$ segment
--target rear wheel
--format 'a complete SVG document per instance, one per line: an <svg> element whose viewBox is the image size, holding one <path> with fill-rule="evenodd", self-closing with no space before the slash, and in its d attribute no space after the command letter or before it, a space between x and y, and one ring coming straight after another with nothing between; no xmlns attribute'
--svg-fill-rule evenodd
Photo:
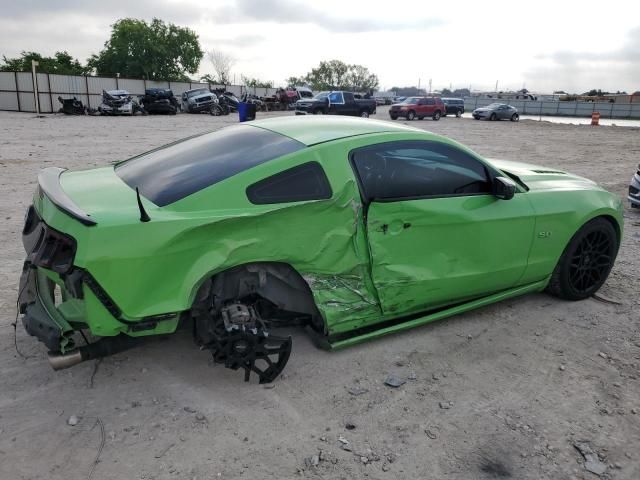
<svg viewBox="0 0 640 480"><path fill-rule="evenodd" d="M440 111L436 111L432 117L434 121L438 121L441 117L441 113Z"/></svg>
<svg viewBox="0 0 640 480"><path fill-rule="evenodd" d="M411 110L411 111L408 112L406 118L410 121L414 120L416 116L415 112Z"/></svg>
<svg viewBox="0 0 640 480"><path fill-rule="evenodd" d="M360 113L360 117L365 118L369 118L369 111L367 110L362 110Z"/></svg>
<svg viewBox="0 0 640 480"><path fill-rule="evenodd" d="M497 120L497 115L494 113L492 113L489 118L490 121L494 121Z"/></svg>
<svg viewBox="0 0 640 480"><path fill-rule="evenodd" d="M565 249L556 266L547 287L548 292L563 299L572 300L579 300L589 297L599 290L606 280L612 268L618 249L618 241L616 231L609 221L601 217L590 221L578 230Z"/></svg>
<svg viewBox="0 0 640 480"><path fill-rule="evenodd" d="M462 112L463 111L459 110L456 113L456 117L459 118L462 116Z"/></svg>
<svg viewBox="0 0 640 480"><path fill-rule="evenodd" d="M519 120L519 115L516 113L514 113L511 117L511 121L516 122L520 121Z"/></svg>
<svg viewBox="0 0 640 480"><path fill-rule="evenodd" d="M397 120L398 116L396 115L390 115L390 118L393 120Z"/></svg>
<svg viewBox="0 0 640 480"><path fill-rule="evenodd" d="M324 110L320 108L319 108L315 110L314 110L313 114L316 115L322 115L324 114Z"/></svg>

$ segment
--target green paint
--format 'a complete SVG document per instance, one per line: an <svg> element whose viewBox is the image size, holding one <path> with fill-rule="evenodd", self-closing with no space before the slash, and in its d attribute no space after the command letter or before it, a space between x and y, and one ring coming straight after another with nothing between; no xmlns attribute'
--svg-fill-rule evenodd
<svg viewBox="0 0 640 480"><path fill-rule="evenodd" d="M535 289L543 288L569 239L581 225L595 216L608 215L622 227L622 205L620 199L587 180L565 173L535 173L543 167L484 159L449 139L397 124L349 118L280 118L250 123L255 127L269 129L300 141L309 147L249 169L162 208L143 198L142 202L152 221L140 223L135 191L122 182L111 167L65 173L60 177L63 188L76 204L99 223L93 227L84 226L36 195L33 205L48 225L73 236L79 244L74 264L89 271L120 308L124 321L137 322L145 317L169 313L177 315L135 335L170 333L178 326L178 314L189 309L199 286L211 275L237 265L262 261L287 262L307 280L330 335L345 333L383 321L482 297L486 297L382 332L389 333ZM361 146L397 140L428 140L448 143L466 150L485 164L517 174L531 189L522 189L508 202L488 195L412 200L370 204L366 220L356 179L348 160L349 152ZM253 206L245 196L246 187L275 173L312 160L323 165L334 195L327 200ZM95 335L107 336L130 332L127 324L113 317L85 285L84 298L49 313L61 316L61 329L85 323Z"/></svg>

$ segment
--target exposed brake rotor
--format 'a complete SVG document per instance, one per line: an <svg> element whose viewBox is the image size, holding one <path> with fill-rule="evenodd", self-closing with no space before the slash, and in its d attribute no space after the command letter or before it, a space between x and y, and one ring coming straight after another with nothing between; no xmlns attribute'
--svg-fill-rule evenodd
<svg viewBox="0 0 640 480"><path fill-rule="evenodd" d="M209 342L202 346L212 351L214 362L223 364L228 368L235 370L242 368L245 372L244 379L249 382L251 372L258 374L260 384L269 383L276 379L283 370L290 356L292 344L291 337L279 337L270 335L264 323L252 306L239 303L233 303L222 308L219 315L215 319Z"/></svg>

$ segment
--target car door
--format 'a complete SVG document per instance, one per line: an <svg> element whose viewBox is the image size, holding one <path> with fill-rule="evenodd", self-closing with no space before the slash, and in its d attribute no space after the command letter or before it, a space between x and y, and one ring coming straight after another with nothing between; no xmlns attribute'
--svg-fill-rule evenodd
<svg viewBox="0 0 640 480"><path fill-rule="evenodd" d="M510 118L510 107L507 105L502 105L499 109L499 118L502 119L506 119Z"/></svg>
<svg viewBox="0 0 640 480"><path fill-rule="evenodd" d="M493 178L498 174L469 153L446 143L434 141L403 141L384 143L360 148L351 152L351 161L357 175L367 209L367 232L372 262L372 278L378 293L384 313L399 315L433 308L489 294L514 287L524 273L533 236L535 220L534 212L525 193L517 193L511 200L501 200L491 194Z"/></svg>
<svg viewBox="0 0 640 480"><path fill-rule="evenodd" d="M344 114L344 98L342 92L333 92L328 96L329 104L329 113L338 114Z"/></svg>
<svg viewBox="0 0 640 480"><path fill-rule="evenodd" d="M358 112L359 105L355 97L352 93L348 92L344 92L343 95L344 102L343 109L343 113L346 115L358 115L359 111Z"/></svg>

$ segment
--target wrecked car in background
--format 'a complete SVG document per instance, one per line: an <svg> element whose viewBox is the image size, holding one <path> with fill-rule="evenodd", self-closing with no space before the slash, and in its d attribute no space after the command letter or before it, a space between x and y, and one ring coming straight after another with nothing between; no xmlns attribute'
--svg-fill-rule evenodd
<svg viewBox="0 0 640 480"><path fill-rule="evenodd" d="M145 90L145 95L139 97L140 104L147 114L164 114L175 115L179 108L179 104L172 90L163 88L149 88Z"/></svg>
<svg viewBox="0 0 640 480"><path fill-rule="evenodd" d="M640 164L639 164L636 172L632 178L629 186L628 199L630 202L632 208L640 208Z"/></svg>
<svg viewBox="0 0 640 480"><path fill-rule="evenodd" d="M133 115L138 112L144 113L144 111L127 90L117 90L103 91L102 98L102 102L97 109L100 114L105 115Z"/></svg>
<svg viewBox="0 0 640 480"><path fill-rule="evenodd" d="M24 328L47 346L51 365L56 369L121 351L149 336L174 333L180 324L189 326L200 348L210 350L216 363L257 375L261 383L273 381L286 365L292 346L291 337L274 334L278 326L307 326L320 346L339 348L423 324L515 296L545 290L563 299L581 300L595 293L606 280L617 254L622 228L622 200L589 180L562 171L521 163L485 159L453 140L403 125L351 117L277 117L233 126L177 142L110 166L81 171L47 168L40 173L32 204L27 211L22 236L27 255L20 282L18 301ZM78 342L76 332L86 330L100 339L87 345Z"/></svg>
<svg viewBox="0 0 640 480"><path fill-rule="evenodd" d="M216 94L212 92L207 88L198 88L183 92L181 97L182 99L182 110L189 113L193 113L210 112L213 106L218 104L218 100Z"/></svg>

